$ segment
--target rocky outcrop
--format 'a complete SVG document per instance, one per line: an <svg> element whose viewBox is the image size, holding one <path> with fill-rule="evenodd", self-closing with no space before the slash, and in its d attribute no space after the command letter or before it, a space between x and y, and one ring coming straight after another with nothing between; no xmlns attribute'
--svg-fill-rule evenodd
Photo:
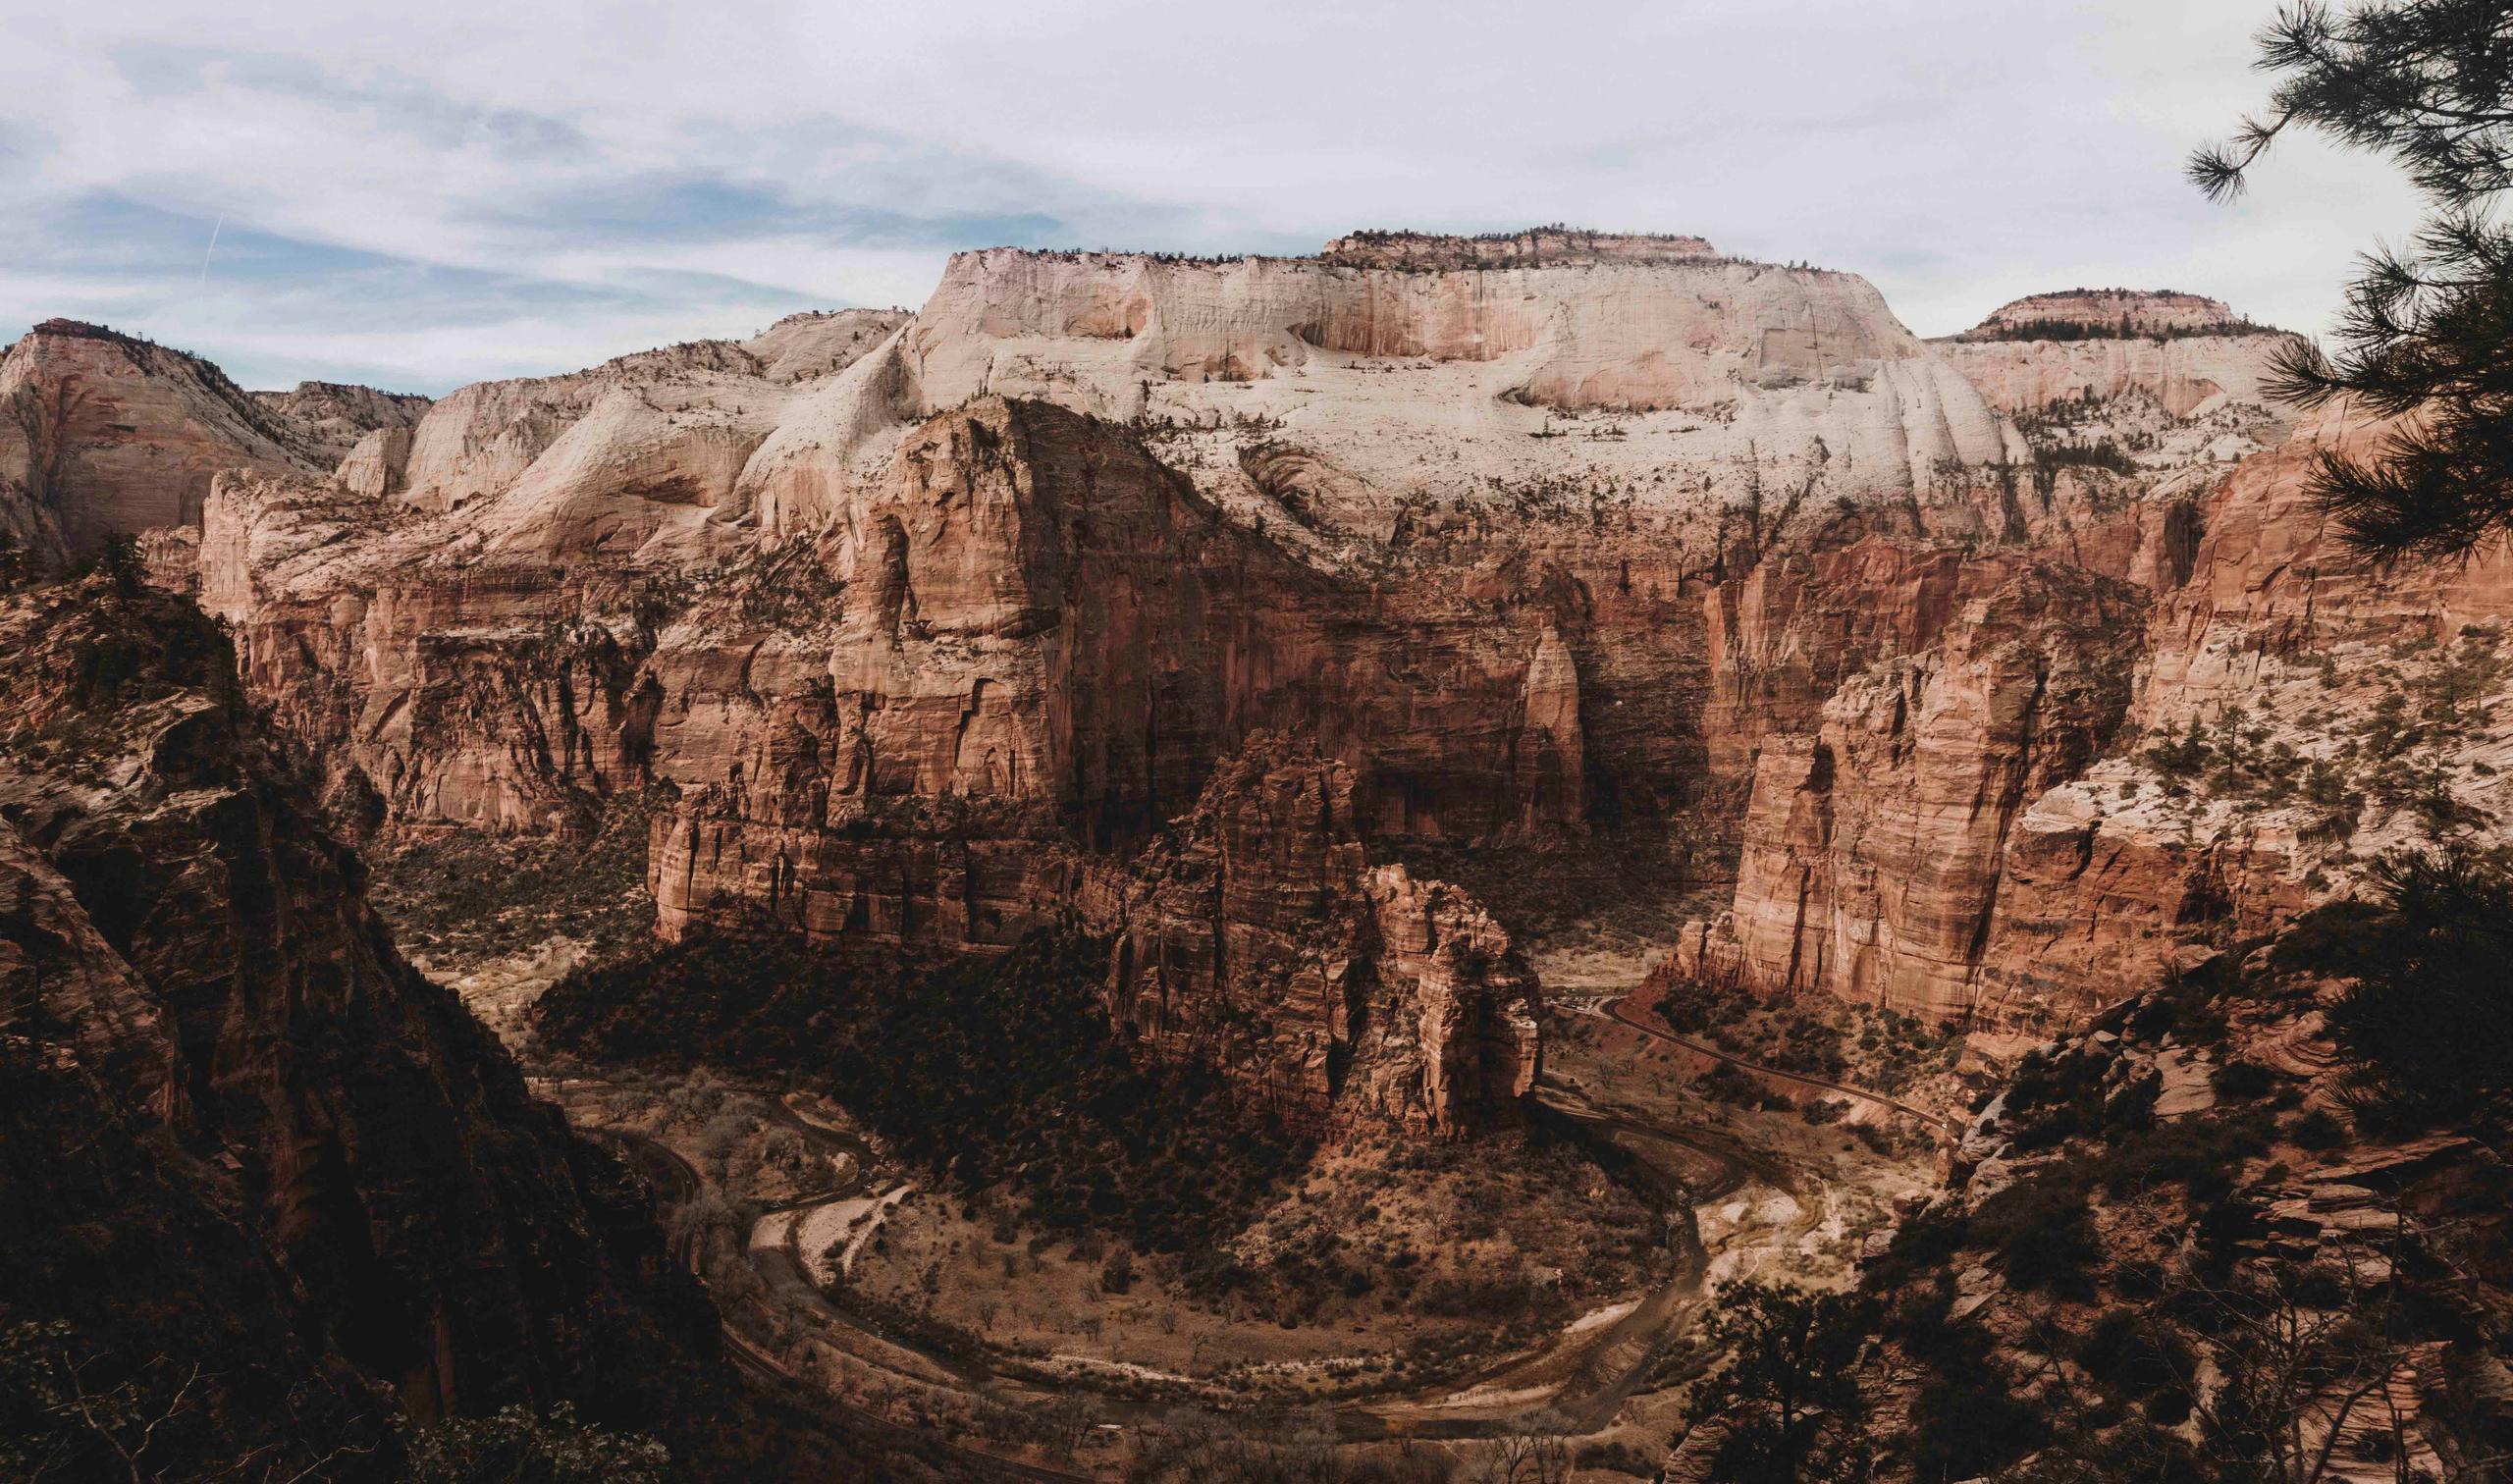
<svg viewBox="0 0 2513 1484"><path fill-rule="evenodd" d="M652 691L639 685L639 662L652 640L636 625L636 595L618 566L591 563L569 570L539 561L455 556L430 541L425 522L405 508L304 480L267 480L222 476L209 501L200 566L203 607L236 623L246 690L321 759L346 821L371 826L389 818L432 820L501 829L573 828L608 794L642 783L655 720ZM589 609L617 614L613 623L580 618Z"/></svg>
<svg viewBox="0 0 2513 1484"><path fill-rule="evenodd" d="M2010 1084L1976 1109L1951 1158L1944 1192L1870 1247L1863 1288L1881 1298L1917 1291L1943 1294L1941 1330L1884 1330L1885 1352L1861 1377L1875 1411L1880 1475L1926 1476L1929 1456L1964 1449L1959 1470L1994 1477L2038 1452L2041 1465L2115 1473L2143 1393L2150 1417L2201 1398L2194 1430L2213 1465L2259 1474L2301 1457L2319 1477L2359 1483L2489 1472L2508 1419L2503 1364L2506 1170L2490 1140L2462 1119L2434 1126L2381 1116L2355 1086L2326 1020L2348 984L2328 975L2329 942L2363 943L2372 928L2360 916L2255 952L2194 960L2170 985L2133 989L2082 1027L2026 1052ZM1952 1333L1987 1369L1982 1395L2024 1397L2038 1375L2077 1367L2024 1415L2038 1425L2000 1429L1916 1402ZM2223 1398L2261 1396L2287 1432L2272 1441L2221 1421ZM2126 1335L2152 1368L2112 1365L2104 1347ZM1670 1476L1692 1477L1711 1450L1695 1443ZM2189 1388L2165 1403L2154 1400L2158 1383ZM2040 1243L2013 1238L2023 1211Z"/></svg>
<svg viewBox="0 0 2513 1484"><path fill-rule="evenodd" d="M0 1164L0 1227L12 1253L0 1298L13 1322L61 1317L102 1385L187 1386L158 1457L214 1465L263 1449L300 1468L376 1448L382 1413L396 1406L421 1419L569 1400L611 1422L648 1430L672 1414L715 1336L706 1302L667 1259L642 1190L614 1157L570 1137L557 1111L530 1098L515 1065L450 995L406 965L359 892L360 865L318 826L311 796L239 697L226 642L188 604L99 578L0 602L0 1044L8 1086Z"/></svg>
<svg viewBox="0 0 2513 1484"><path fill-rule="evenodd" d="M2000 914L1983 965L1985 997L2083 1007L2091 986L2144 982L2195 942L2269 933L2317 901L2348 888L2363 858L2504 816L2495 764L2513 717L2487 702L2503 682L2482 656L2513 612L2513 561L2497 550L2461 563L2405 563L2381 570L2345 550L2309 497L2309 476L2324 450L2363 457L2386 431L2381 423L2340 408L2311 418L2290 443L2243 461L2211 495L2190 580L2159 601L2141 656L2131 718L2147 738L2168 741L2199 728L2236 726L2181 775L2165 774L2147 755L2122 756L2037 800L2017 823ZM2386 740L2379 714L2414 697L2426 729ZM2256 746L2263 787L2230 766ZM2319 769L2321 796L2298 786Z"/></svg>
<svg viewBox="0 0 2513 1484"><path fill-rule="evenodd" d="M296 448L319 468L336 465L374 434L398 431L406 434L432 405L427 397L384 392L366 386L308 381L288 392L255 392L252 399L298 433Z"/></svg>
<svg viewBox="0 0 2513 1484"><path fill-rule="evenodd" d="M412 440L409 428L380 428L363 435L344 456L334 472L334 481L348 492L373 499L401 494L406 486L407 468Z"/></svg>
<svg viewBox="0 0 2513 1484"><path fill-rule="evenodd" d="M2069 290L2029 295L1994 309L1980 324L1954 339L1974 342L2011 339L2046 342L2077 338L2152 338L2233 335L2250 332L2280 338L2284 334L2254 325L2221 301L2171 291L2143 291L2113 288Z"/></svg>
<svg viewBox="0 0 2513 1484"><path fill-rule="evenodd" d="M1584 815L1583 689L1574 640L1594 627L1572 580L1544 569L1453 573L1380 590L1305 567L1265 537L1233 525L1126 433L1049 406L987 401L929 422L826 533L696 572L643 550L554 563L483 536L517 529L505 496L438 519L306 483L228 480L213 501L203 558L205 604L241 626L250 684L344 769L355 768L395 818L531 826L579 800L664 780L689 794L694 814L758 826L824 828L861 801L950 796L1035 807L1098 845L1136 838L1191 804L1214 761L1262 726L1310 735L1360 768L1394 831L1429 838L1577 830ZM703 513L687 527L705 541L732 534Z"/></svg>
<svg viewBox="0 0 2513 1484"><path fill-rule="evenodd" d="M2355 881L2365 859L2502 818L2500 669L2488 657L2513 605L2504 556L2379 571L2342 549L2310 500L2309 477L2325 450L2363 457L2386 429L2342 407L2311 418L2286 443L2244 459L2194 497L2166 479L2149 506L2182 512L2188 555L2145 572L2155 599L2146 618L2123 629L2136 606L2079 599L2064 610L2081 668L2134 678L2118 746L2105 748L2124 697L2108 689L2097 712L2112 720L2013 755L2030 763L2015 794L1987 817L1967 807L1914 827L1904 806L1941 804L1925 736L1909 732L1891 667L1838 685L1819 727L1763 740L1744 828L1744 861L1731 917L1697 929L1677 956L1682 972L1736 976L1773 991L1813 985L1988 1025L2067 1025L2208 945L2270 932ZM1855 655L1851 637L1804 644L1828 622L1738 604L1743 622L1714 630L1758 635L1763 653ZM1781 717L1826 687L1800 664L1733 706L1713 733L1743 731L1727 715ZM2000 558L1962 556L1940 592L2006 570ZM1873 635L1875 615L1836 600L1831 633ZM1969 765L1999 752L1987 734L1939 740ZM1858 798L1884 777L1891 822L1881 828ZM1982 695L2022 695L2020 676L1982 676ZM1848 594L1898 591L1873 575L1846 584ZM1832 585L1800 582L1785 588L1802 604ZM1914 953L1901 923L1928 922Z"/></svg>
<svg viewBox="0 0 2513 1484"><path fill-rule="evenodd" d="M1756 766L1734 911L1692 948L1681 972L1732 975L1765 993L1816 989L1937 1019L1979 1010L1975 982L2016 817L2044 790L2080 772L2108 743L2129 706L2128 675L2145 610L2137 591L2070 568L2029 565L1961 607L1932 649L1879 665L1844 683L1825 705L1820 730L1766 739Z"/></svg>
<svg viewBox="0 0 2513 1484"><path fill-rule="evenodd" d="M2359 459L2373 454L2389 430L2386 424L2341 404L2313 417L2286 444L2241 462L2213 494L2191 581L2157 610L2154 643L2143 666L2138 720L2154 729L2194 715L2211 715L2255 690L2269 662L2308 655L2346 641L2448 640L2466 626L2502 624L2513 617L2513 557L2500 547L2481 551L2466 562L2412 562L2384 570L2347 551L2310 497L2310 476L2325 450Z"/></svg>
<svg viewBox="0 0 2513 1484"><path fill-rule="evenodd" d="M1108 991L1111 1014L1162 1052L1225 1066L1272 1103L1318 1125L1384 1119L1451 1133L1514 1121L1540 1069L1536 983L1505 932L1458 887L1415 878L1401 866L1368 867L1350 768L1263 738L1217 773L1196 809L1137 864L1086 873L1076 905L1087 925L1117 939Z"/></svg>
<svg viewBox="0 0 2513 1484"><path fill-rule="evenodd" d="M523 498L506 503L542 515L508 541L565 546L568 534L553 529L548 517L566 515L570 496L592 487L683 505L721 504L743 462L774 426L794 389L843 371L906 318L893 311L851 310L790 317L748 342L697 342L624 356L578 374L468 385L435 404L414 428L402 474L406 500L424 509L443 511L520 488Z"/></svg>
<svg viewBox="0 0 2513 1484"><path fill-rule="evenodd" d="M2056 406L2105 402L2131 397L2145 397L2174 418L2204 418L2237 404L2260 405L2267 400L2260 387L2275 348L2298 338L2269 334L2237 337L2189 336L2163 340L2140 338L2091 338L2056 342L2002 340L1980 343L1941 342L1937 349L1999 411L2012 415L2040 413Z"/></svg>
<svg viewBox="0 0 2513 1484"><path fill-rule="evenodd" d="M1031 398L1159 430L1172 459L1224 509L1286 518L1239 466L1243 445L1272 431L1343 473L1354 501L1317 504L1310 520L1346 534L1369 527L1390 500L1467 509L1613 491L1649 515L1708 526L1753 480L1812 484L1808 511L1836 503L1932 503L1946 467L1999 460L2008 437L1972 388L1898 324L1870 286L1852 276L1737 261L1690 241L1528 235L1504 241L1389 236L1342 239L1325 257L1197 261L1136 255L984 251L956 255L934 295L900 336L804 398L749 461L740 485L768 530L806 528L828 518L906 425L978 395ZM1555 420L1594 415L1594 436L1556 437Z"/></svg>
<svg viewBox="0 0 2513 1484"><path fill-rule="evenodd" d="M0 355L0 529L48 567L94 555L112 535L196 522L214 474L230 467L284 474L313 468L304 435L200 358L73 320L51 320L38 325Z"/></svg>

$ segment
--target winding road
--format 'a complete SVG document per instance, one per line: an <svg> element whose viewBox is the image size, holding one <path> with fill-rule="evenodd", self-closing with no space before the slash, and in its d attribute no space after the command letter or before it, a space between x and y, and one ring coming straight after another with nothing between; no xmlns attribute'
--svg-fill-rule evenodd
<svg viewBox="0 0 2513 1484"><path fill-rule="evenodd" d="M1358 1398L1329 1406L1345 1439L1463 1439L1506 1435L1534 1406L1548 1408L1577 1436L1607 1429L1706 1304L1710 1255L1687 1229L1686 1245L1674 1268L1613 1319L1561 1332L1535 1349L1497 1359L1481 1369L1406 1395ZM1791 1161L1715 1129L1634 1118L1629 1110L1601 1109L1577 1090L1549 1084L1540 1094L1551 1114L1621 1149L1672 1202L1696 1208L1755 1182L1788 1194L1799 1207L1783 1239L1813 1228L1815 1207ZM827 1301L811 1279L797 1242L797 1222L778 1235L745 1234L745 1259L831 1344L858 1362L909 1383L983 1395L1025 1384L964 1356L946 1354ZM869 1429L941 1450L958 1460L1001 1476L1071 1482L1093 1475L1019 1459L908 1427L879 1411L834 1395L744 1333L729 1312L722 1321L726 1355L742 1371L775 1388L800 1387ZM1750 1074L1846 1096L1916 1121L1943 1140L1959 1137L1954 1121L1887 1094L1750 1061L1646 1022L1620 997L1565 1007ZM761 1220L858 1195L874 1163L872 1150L853 1135L781 1102L771 1102L770 1120L798 1131L824 1153L838 1150L852 1156L848 1177L835 1187L766 1206ZM689 1160L660 1140L623 1131L592 1129L624 1147L669 1206L685 1205L707 1188L706 1178ZM688 1233L676 1241L675 1259L700 1273L704 1255ZM1652 1146L1687 1151L1692 1158L1649 1155ZM1704 1159L1718 1172L1705 1182L1699 1171Z"/></svg>
<svg viewBox="0 0 2513 1484"><path fill-rule="evenodd" d="M1960 1139L1961 1127L1957 1121L1879 1092L1740 1058L1712 1045L1645 1023L1635 1018L1627 1005L1627 997L1618 997L1600 1006L1585 1007L1584 1013L1606 1018L1644 1034L1681 1047L1750 1074L1842 1094L1912 1118L1949 1142Z"/></svg>
<svg viewBox="0 0 2513 1484"><path fill-rule="evenodd" d="M745 1335L729 1311L720 1318L725 1356L736 1369L773 1390L800 1388L814 1404L834 1408L871 1431L912 1449L938 1450L991 1477L1010 1477L1063 1484L1094 1479L1094 1475L1008 1457L903 1424L879 1411L830 1393ZM632 1164L646 1176L666 1209L694 1200L707 1185L703 1172L674 1148L651 1137L614 1129L586 1127L584 1131L626 1149ZM862 1185L869 1150L845 1132L798 1116L790 1107L778 1103L785 1116L776 1121L808 1131L818 1140L835 1141L856 1155L849 1181L842 1186L766 1207L765 1214L795 1210L844 1197ZM703 1255L688 1232L675 1240L674 1259L704 1281ZM831 1325L855 1330L852 1318L823 1302L815 1311ZM806 1292L810 1286L797 1267L795 1275ZM790 1243L774 1249L788 1255Z"/></svg>

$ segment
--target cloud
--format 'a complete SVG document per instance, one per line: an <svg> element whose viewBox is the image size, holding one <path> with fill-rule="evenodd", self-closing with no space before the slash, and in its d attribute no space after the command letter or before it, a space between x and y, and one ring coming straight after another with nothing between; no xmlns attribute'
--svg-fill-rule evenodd
<svg viewBox="0 0 2513 1484"><path fill-rule="evenodd" d="M435 391L475 376L555 371L657 342L747 330L788 308L921 301L950 249L998 243L1287 252L1363 224L1480 231L1549 220L1703 234L1730 250L1862 271L1923 334L1957 330L2012 295L2081 283L2169 286L2217 294L2265 319L2318 329L2361 245L2411 221L2415 202L2382 165L2309 146L2286 150L2241 207L2210 207L2179 180L2180 156L2258 99L2249 41L2268 0L2128 0L2112 5L2015 6L2007 0L1567 0L1541 12L1473 0L1184 8L1136 0L692 6L655 3L534 6L455 0L389 12L294 0L238 8L129 0L16 19L0 67L0 333L53 313L103 315L211 355L254 382L357 373Z"/></svg>

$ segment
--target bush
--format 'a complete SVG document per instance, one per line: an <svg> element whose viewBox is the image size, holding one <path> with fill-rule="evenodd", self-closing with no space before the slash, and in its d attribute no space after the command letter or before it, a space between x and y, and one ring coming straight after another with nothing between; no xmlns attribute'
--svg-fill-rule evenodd
<svg viewBox="0 0 2513 1484"><path fill-rule="evenodd" d="M2251 1100L2265 1095L2281 1083L2282 1079L2273 1070L2256 1063L2234 1060L2218 1067L2211 1075L2211 1086L2219 1097L2232 1100Z"/></svg>
<svg viewBox="0 0 2513 1484"><path fill-rule="evenodd" d="M2348 976L2357 980L2328 1012L2330 1034L2348 1067L2347 1088L2360 1104L2395 1122L2424 1123L2464 1117L2513 1087L2513 978L2504 968L2513 958L2513 876L2500 860L2458 845L2433 854L2395 853L2375 866L2376 901L2332 904L2310 915L2274 950L2282 967Z"/></svg>
<svg viewBox="0 0 2513 1484"><path fill-rule="evenodd" d="M1105 944L1078 933L1040 931L996 959L870 965L815 954L787 940L695 940L659 949L636 961L583 968L552 987L535 1010L539 1030L552 1046L613 1061L700 1062L783 1075L805 1068L829 1095L881 1135L894 1152L968 1194L1009 1182L1037 1219L1056 1231L1123 1233L1140 1252L1189 1252L1215 1246L1307 1153L1307 1145L1213 1069L1142 1057L1111 1026L1096 997L1107 960Z"/></svg>
<svg viewBox="0 0 2513 1484"><path fill-rule="evenodd" d="M1970 1217L1973 1236L1996 1252L2010 1286L2023 1291L2043 1290L2073 1298L2090 1298L2093 1292L2092 1270L2101 1254L2084 1186L2056 1174L2046 1173L2014 1184L1985 1199Z"/></svg>
<svg viewBox="0 0 2513 1484"><path fill-rule="evenodd" d="M2112 1140L2086 1172L2111 1194L2121 1197L2164 1185L2180 1184L2197 1199L2214 1199L2228 1191L2243 1162L2267 1152L2273 1130L2273 1115L2264 1108L2240 1112L2193 1116L2152 1126Z"/></svg>
<svg viewBox="0 0 2513 1484"><path fill-rule="evenodd" d="M2306 1149L2320 1151L2334 1148L2346 1140L2349 1132L2342 1122L2326 1110L2313 1109L2297 1120L2289 1135L2295 1143Z"/></svg>
<svg viewBox="0 0 2513 1484"><path fill-rule="evenodd" d="M545 1420L521 1405L511 1405L489 1418L451 1420L413 1433L402 1478L410 1484L474 1484L492 1479L503 1484L662 1484L668 1475L669 1456L662 1445L643 1436L615 1434L577 1421L570 1405L561 1402Z"/></svg>
<svg viewBox="0 0 2513 1484"><path fill-rule="evenodd" d="M1945 1286L1895 1311L1891 1329L1928 1378L1911 1404L1908 1435L1910 1477L1932 1480L1971 1479L1999 1471L2047 1443L2050 1428L2042 1408L2017 1397L2010 1379L1991 1352L1991 1337L1978 1325L1953 1322L1949 1316L1951 1286Z"/></svg>

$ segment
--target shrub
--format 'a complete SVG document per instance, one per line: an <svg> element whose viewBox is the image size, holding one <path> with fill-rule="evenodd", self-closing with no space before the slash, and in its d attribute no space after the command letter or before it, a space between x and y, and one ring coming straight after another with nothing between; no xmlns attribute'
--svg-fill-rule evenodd
<svg viewBox="0 0 2513 1484"><path fill-rule="evenodd" d="M1996 1251L2010 1287L2027 1291L2043 1290L2072 1298L2092 1297L2092 1270L2101 1253L2083 1185L2053 1173L2045 1173L2009 1186L1984 1200L1971 1216L1972 1235Z"/></svg>
<svg viewBox="0 0 2513 1484"><path fill-rule="evenodd" d="M471 1484L484 1480L509 1481L513 1484L661 1484L668 1474L669 1456L661 1444L642 1436L614 1434L577 1420L569 1404L562 1402L544 1419L521 1405L510 1405L490 1418L451 1420L413 1433L402 1478L412 1484Z"/></svg>
<svg viewBox="0 0 2513 1484"><path fill-rule="evenodd" d="M2513 874L2496 859L2457 845L2434 853L2395 853L2375 865L2376 900L2333 904L2309 915L2274 950L2281 966L2348 976L2356 980L2329 1011L2329 1030L2348 1068L2348 1088L2361 1104L2392 1120L2414 1123L2462 1117L2513 1087L2513 979L2503 967L2513 959Z"/></svg>
<svg viewBox="0 0 2513 1484"><path fill-rule="evenodd" d="M788 940L696 940L658 949L640 959L580 969L548 990L534 1014L552 1046L609 1060L707 1063L783 1075L803 1068L904 1159L924 1165L965 1194L1009 1182L1037 1219L1055 1231L1123 1233L1140 1252L1185 1252L1214 1246L1308 1152L1271 1113L1248 1105L1218 1070L1144 1057L1112 1028L1096 995L1107 964L1105 944L1078 933L1039 931L994 960L870 964L815 954Z"/></svg>
<svg viewBox="0 0 2513 1484"><path fill-rule="evenodd" d="M2216 1068L2211 1075L2211 1087L2219 1097L2235 1100L2250 1100L2265 1095L2283 1081L2273 1070L2254 1062L2232 1061Z"/></svg>

